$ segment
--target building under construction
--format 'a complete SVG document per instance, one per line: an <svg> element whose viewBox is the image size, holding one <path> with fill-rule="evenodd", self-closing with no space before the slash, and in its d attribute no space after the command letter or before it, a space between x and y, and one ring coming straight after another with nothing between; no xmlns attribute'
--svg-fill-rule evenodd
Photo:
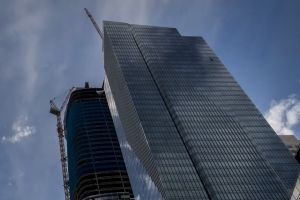
<svg viewBox="0 0 300 200"><path fill-rule="evenodd" d="M67 149L69 176L70 196L72 200L95 199L132 199L133 195L123 159L120 147L108 106L103 88L89 88L87 84L84 88L76 89L71 93L69 101L67 105L65 117L65 135L67 142Z"/></svg>

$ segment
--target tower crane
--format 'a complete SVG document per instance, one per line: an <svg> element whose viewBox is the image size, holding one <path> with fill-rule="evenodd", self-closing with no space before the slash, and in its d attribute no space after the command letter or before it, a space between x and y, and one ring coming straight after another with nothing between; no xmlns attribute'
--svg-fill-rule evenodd
<svg viewBox="0 0 300 200"><path fill-rule="evenodd" d="M68 173L67 162L67 158L65 150L64 139L65 136L64 129L61 117L61 113L62 113L69 99L71 94L76 88L72 87L69 91L63 102L61 106L59 107L55 104L54 97L50 102L50 113L56 116L57 122L57 133L59 141L60 152L62 169L63 179L64 192L65 196L65 200L70 200L69 180ZM85 8L84 10L90 19L101 38L103 40L104 36L103 33L96 22L93 17L87 9Z"/></svg>
<svg viewBox="0 0 300 200"><path fill-rule="evenodd" d="M56 105L54 101L55 99L50 100L50 113L56 116L57 122L57 133L59 141L60 152L62 169L63 179L64 192L65 196L65 200L70 200L69 181L67 165L67 158L65 150L64 139L65 134L64 133L63 122L62 124L61 114L65 107L69 99L71 94L75 89L75 87L72 87L69 91L61 106L59 107Z"/></svg>

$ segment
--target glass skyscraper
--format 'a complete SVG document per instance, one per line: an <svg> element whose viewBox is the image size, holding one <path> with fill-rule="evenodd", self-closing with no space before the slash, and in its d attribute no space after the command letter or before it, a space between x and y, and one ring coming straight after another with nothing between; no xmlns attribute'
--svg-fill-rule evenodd
<svg viewBox="0 0 300 200"><path fill-rule="evenodd" d="M110 110L120 144L133 192L136 199L196 200L200 199L207 200L269 199L276 200L290 199L299 171L299 165L279 138L258 110L225 67L201 37L191 37L183 36L174 28L146 26L106 21L104 25L104 56L105 78L104 87Z"/></svg>
<svg viewBox="0 0 300 200"><path fill-rule="evenodd" d="M296 135L279 135L279 136L282 141L286 146L292 154L296 159L297 160L296 156L299 149L300 143L300 141L294 136Z"/></svg>
<svg viewBox="0 0 300 200"><path fill-rule="evenodd" d="M65 128L67 143L68 165L70 192L71 200L128 200L133 199L133 195L120 147L108 106L103 89L99 88L87 88L79 88L72 92L69 101L66 112L65 123Z"/></svg>

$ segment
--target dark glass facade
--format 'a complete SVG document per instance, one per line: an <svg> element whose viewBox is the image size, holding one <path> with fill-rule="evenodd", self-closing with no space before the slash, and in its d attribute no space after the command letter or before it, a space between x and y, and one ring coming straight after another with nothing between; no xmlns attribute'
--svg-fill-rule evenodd
<svg viewBox="0 0 300 200"><path fill-rule="evenodd" d="M293 135L281 135L279 136L283 142L295 158L298 162L299 164L299 147L300 141ZM299 175L293 192L293 194L291 200L299 200L300 198L300 177Z"/></svg>
<svg viewBox="0 0 300 200"><path fill-rule="evenodd" d="M133 199L133 195L125 165L123 159L120 147L103 89L89 88L76 89L71 95L67 108L65 122L65 126L67 143L68 165L69 174L70 194L72 200L126 200Z"/></svg>
<svg viewBox="0 0 300 200"><path fill-rule="evenodd" d="M104 22L104 43L105 89L109 105L117 131L118 138L122 140L121 148L124 153L128 148L137 162L132 163L129 158L124 157L135 197L139 197L148 190L147 196L142 199L154 199L153 195L165 199L223 199L279 199L290 199L299 171L299 165L261 114L218 58L201 37L191 37L181 36L175 28L171 28L135 25L115 22ZM138 176L143 178L152 185L147 189L142 189ZM131 168L137 169L138 177L131 176Z"/></svg>
<svg viewBox="0 0 300 200"><path fill-rule="evenodd" d="M298 146L298 149L296 153L295 158L298 162L299 164L300 162L300 148Z"/></svg>

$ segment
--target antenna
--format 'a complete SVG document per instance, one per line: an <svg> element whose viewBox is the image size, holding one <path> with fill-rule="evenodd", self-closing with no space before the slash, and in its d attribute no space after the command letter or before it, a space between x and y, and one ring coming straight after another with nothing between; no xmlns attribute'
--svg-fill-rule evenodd
<svg viewBox="0 0 300 200"><path fill-rule="evenodd" d="M101 38L103 41L104 37L103 32L101 31L98 25L91 14L88 10L89 9L85 8L84 9L87 15L90 19L94 26Z"/></svg>

